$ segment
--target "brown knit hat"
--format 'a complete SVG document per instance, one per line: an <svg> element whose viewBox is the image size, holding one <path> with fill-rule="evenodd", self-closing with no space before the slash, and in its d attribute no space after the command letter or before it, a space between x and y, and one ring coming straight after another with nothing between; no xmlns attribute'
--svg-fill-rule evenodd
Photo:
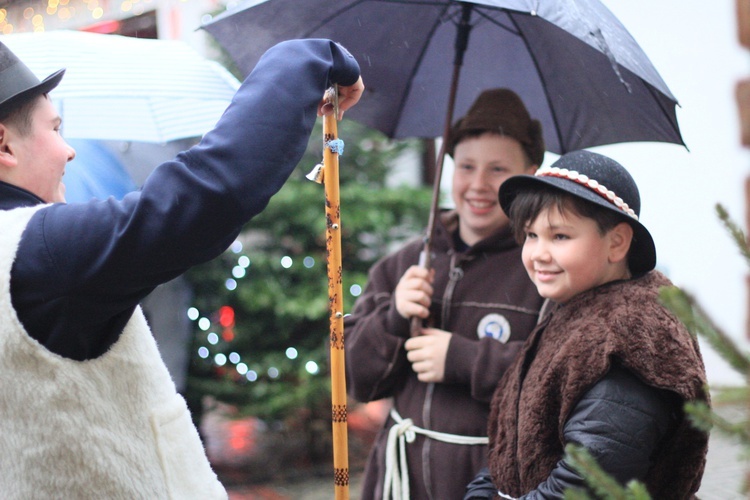
<svg viewBox="0 0 750 500"><path fill-rule="evenodd" d="M452 156L456 145L468 135L483 131L489 131L514 138L520 142L533 164L540 166L543 162L545 150L541 124L538 120L532 120L528 111L519 96L511 90L503 88L497 88L483 91L472 105L464 117L455 122L451 130L446 146L446 152Z"/></svg>

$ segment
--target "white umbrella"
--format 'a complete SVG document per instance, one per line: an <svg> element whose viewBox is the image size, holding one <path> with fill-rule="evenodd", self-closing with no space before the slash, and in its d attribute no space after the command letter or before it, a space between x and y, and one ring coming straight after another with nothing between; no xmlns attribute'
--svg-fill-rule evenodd
<svg viewBox="0 0 750 500"><path fill-rule="evenodd" d="M167 142L176 139L201 136L212 128L228 105L240 83L221 65L205 58L182 41L145 39L74 31L58 30L41 33L23 33L0 36L1 40L41 79L61 68L68 68L60 85L50 93L63 119L63 136L73 138L151 142Z"/></svg>

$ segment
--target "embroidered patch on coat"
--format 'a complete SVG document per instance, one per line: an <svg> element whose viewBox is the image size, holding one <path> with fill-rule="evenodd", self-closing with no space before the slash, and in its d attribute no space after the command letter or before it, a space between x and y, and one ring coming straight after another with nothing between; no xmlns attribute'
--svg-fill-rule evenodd
<svg viewBox="0 0 750 500"><path fill-rule="evenodd" d="M509 321L503 316L497 313L493 313L485 316L479 323L477 329L478 338L491 337L503 343L507 343L511 334L511 329Z"/></svg>

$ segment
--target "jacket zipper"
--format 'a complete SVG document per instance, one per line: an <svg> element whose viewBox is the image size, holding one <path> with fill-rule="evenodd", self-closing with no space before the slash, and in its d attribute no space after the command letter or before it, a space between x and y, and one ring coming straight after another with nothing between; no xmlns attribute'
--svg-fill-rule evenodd
<svg viewBox="0 0 750 500"><path fill-rule="evenodd" d="M456 252L450 251L451 260L450 263L449 280L444 291L440 328L444 329L449 323L452 298L456 285L464 277L464 271L459 265L460 261L459 256ZM435 499L431 488L430 461L430 450L431 446L430 439L426 437L422 450L423 477L425 478L425 487L429 500ZM434 390L434 383L429 383L426 389L425 401L423 406L422 419L426 429L432 429L430 418L432 401Z"/></svg>

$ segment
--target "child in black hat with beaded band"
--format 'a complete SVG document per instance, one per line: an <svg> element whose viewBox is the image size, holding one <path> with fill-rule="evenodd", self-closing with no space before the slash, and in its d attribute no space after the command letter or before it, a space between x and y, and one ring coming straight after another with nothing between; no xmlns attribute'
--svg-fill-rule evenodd
<svg viewBox="0 0 750 500"><path fill-rule="evenodd" d="M519 96L509 89L490 89L480 94L464 117L456 121L447 140L447 149L455 164L451 191L456 210L444 210L436 219L431 272L418 265L423 242L418 238L381 260L370 271L368 285L345 321L348 390L360 402L393 397L393 413L379 433L368 461L362 488L362 500L389 498L420 500L461 498L470 479L487 463L486 432L490 398L501 376L536 323L542 301L521 265L520 251L497 197L500 185L514 174L533 173L543 160L544 148L540 123L532 118ZM419 336L410 338L410 317L428 317L428 325ZM414 439L404 443L404 456L397 458L396 433L414 433Z"/></svg>
<svg viewBox="0 0 750 500"><path fill-rule="evenodd" d="M538 170L535 176L519 176L509 179L500 190L500 203L509 214L518 240L523 242L522 262L541 295L555 304L525 343L522 353L498 385L491 405L489 471L493 485L482 494L481 477L471 485L466 498L562 498L566 488L585 488L583 479L564 462L564 448L569 442L585 447L605 470L623 484L631 480L643 481L654 499L690 499L700 487L709 435L692 427L682 410L685 401L708 401L705 372L698 344L676 317L659 303L658 288L672 284L655 268L656 254L653 239L639 220L640 200L637 186L626 170L612 159L584 150L563 155L552 167Z"/></svg>
<svg viewBox="0 0 750 500"><path fill-rule="evenodd" d="M122 198L66 205L63 178L65 166L76 154L61 136L61 119L47 94L63 79L62 69L41 81L0 41L0 394L0 490L4 499L57 498L227 499L227 494L210 465L183 398L177 394L138 303L158 285L175 278L191 267L219 255L230 245L246 222L261 211L285 182L305 150L316 114L327 112L321 98L329 85L340 83L340 111L356 104L363 90L358 64L346 50L329 40L291 40L270 48L240 87L223 116L197 145L156 168L140 190Z"/></svg>

